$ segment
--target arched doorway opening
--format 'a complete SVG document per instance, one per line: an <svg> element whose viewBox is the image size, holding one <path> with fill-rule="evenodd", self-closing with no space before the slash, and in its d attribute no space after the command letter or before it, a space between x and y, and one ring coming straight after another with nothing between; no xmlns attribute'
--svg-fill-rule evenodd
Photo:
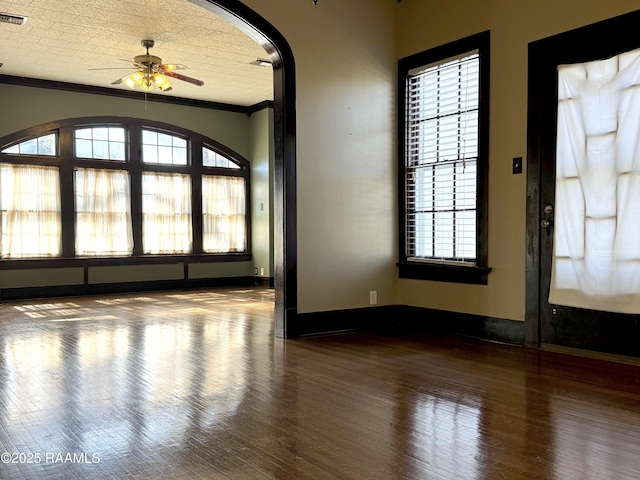
<svg viewBox="0 0 640 480"><path fill-rule="evenodd" d="M274 330L276 337L287 338L296 336L297 296L297 249L296 226L296 174L295 65L293 53L287 41L278 30L265 19L238 0L189 0L229 22L262 46L270 57L273 66L274 108L274 253L275 297Z"/></svg>

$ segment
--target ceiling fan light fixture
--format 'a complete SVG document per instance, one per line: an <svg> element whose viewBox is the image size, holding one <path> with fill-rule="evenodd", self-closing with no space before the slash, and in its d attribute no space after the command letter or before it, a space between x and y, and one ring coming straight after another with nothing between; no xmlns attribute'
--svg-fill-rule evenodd
<svg viewBox="0 0 640 480"><path fill-rule="evenodd" d="M145 76L142 71L137 71L133 73L127 78L129 78L133 81L135 85L142 85L144 80L145 80Z"/></svg>
<svg viewBox="0 0 640 480"><path fill-rule="evenodd" d="M134 89L136 85L135 81L131 78L131 75L125 77L122 81L125 85L132 89Z"/></svg>
<svg viewBox="0 0 640 480"><path fill-rule="evenodd" d="M160 73L154 73L153 76L153 80L156 85L161 88L164 84L168 83L168 78Z"/></svg>
<svg viewBox="0 0 640 480"><path fill-rule="evenodd" d="M163 64L161 58L149 54L149 50L154 44L154 40L143 40L141 45L147 49L146 55L139 55L134 57L133 67L138 70L111 83L113 85L123 84L134 90L137 85L145 92L151 91L157 86L162 93L173 89L169 77L190 83L199 86L205 85L202 81L173 71L187 69L187 67L181 64Z"/></svg>
<svg viewBox="0 0 640 480"><path fill-rule="evenodd" d="M143 73L139 71L136 71L124 78L122 82L130 88L134 89L136 85L142 86L145 77Z"/></svg>
<svg viewBox="0 0 640 480"><path fill-rule="evenodd" d="M149 91L153 90L154 86L151 80L147 79L144 81L139 85L142 90L145 91Z"/></svg>

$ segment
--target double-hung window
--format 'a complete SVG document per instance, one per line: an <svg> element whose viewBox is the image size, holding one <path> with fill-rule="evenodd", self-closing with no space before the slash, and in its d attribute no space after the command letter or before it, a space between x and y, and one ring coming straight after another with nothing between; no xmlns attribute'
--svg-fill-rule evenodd
<svg viewBox="0 0 640 480"><path fill-rule="evenodd" d="M489 33L485 32L403 59L399 62L400 102L399 174L401 207L400 256L400 277L472 283L487 283L487 212Z"/></svg>

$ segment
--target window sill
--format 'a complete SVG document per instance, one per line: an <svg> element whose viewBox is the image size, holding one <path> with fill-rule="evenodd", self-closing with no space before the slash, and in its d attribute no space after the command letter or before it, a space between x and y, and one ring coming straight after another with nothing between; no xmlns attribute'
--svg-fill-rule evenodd
<svg viewBox="0 0 640 480"><path fill-rule="evenodd" d="M398 262L399 278L423 280L429 280L445 282L486 285L488 284L488 274L492 269L488 267L454 265L423 262Z"/></svg>

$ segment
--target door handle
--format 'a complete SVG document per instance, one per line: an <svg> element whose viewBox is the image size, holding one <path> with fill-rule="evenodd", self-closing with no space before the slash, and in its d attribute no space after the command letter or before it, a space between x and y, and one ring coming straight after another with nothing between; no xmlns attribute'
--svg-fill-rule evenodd
<svg viewBox="0 0 640 480"><path fill-rule="evenodd" d="M553 223L553 212L554 210L553 205L549 204L543 208L544 214L548 217L541 221L541 227L547 230L547 235L550 236Z"/></svg>

